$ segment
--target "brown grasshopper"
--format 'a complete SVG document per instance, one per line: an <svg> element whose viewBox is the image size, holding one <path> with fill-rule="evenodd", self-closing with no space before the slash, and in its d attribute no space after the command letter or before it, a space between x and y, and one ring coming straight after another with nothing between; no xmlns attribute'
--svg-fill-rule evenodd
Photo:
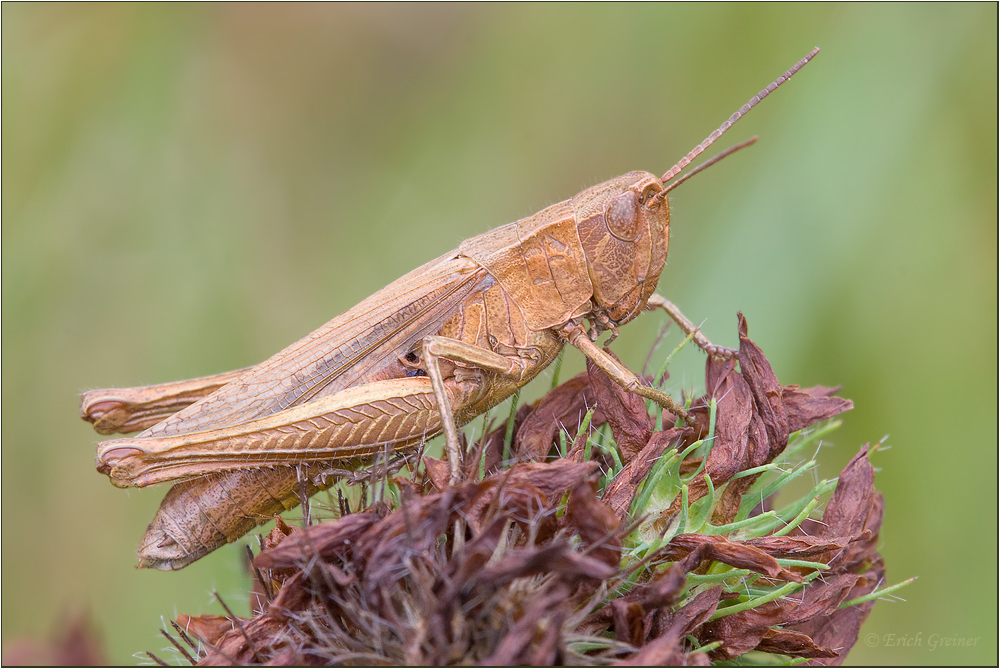
<svg viewBox="0 0 1000 669"><path fill-rule="evenodd" d="M303 467L363 469L377 453L405 451L444 431L452 482L461 478L462 454L457 427L495 406L539 374L568 342L627 390L651 400L688 423L689 414L665 392L648 386L594 343L599 335L630 321L645 309L663 308L708 355L731 356L735 352L714 345L672 304L654 292L667 255L669 232L668 192L691 176L757 138L731 148L670 183L691 162L751 108L805 65L818 52L817 48L751 100L661 177L638 170L601 183L532 216L466 240L455 250L419 267L260 365L226 374L149 387L90 391L82 397L81 415L103 434L144 430L138 436L102 442L97 448L97 468L119 488L177 481L162 503L139 548L140 566L179 569L330 484L323 477L303 475Z"/></svg>

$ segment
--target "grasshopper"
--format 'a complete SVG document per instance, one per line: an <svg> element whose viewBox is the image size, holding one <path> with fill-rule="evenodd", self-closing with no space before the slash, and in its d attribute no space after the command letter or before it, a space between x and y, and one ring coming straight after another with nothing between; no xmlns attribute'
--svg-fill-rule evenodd
<svg viewBox="0 0 1000 669"><path fill-rule="evenodd" d="M378 453L404 452L443 431L452 483L461 478L463 454L457 428L506 399L550 364L567 343L576 348L625 389L655 402L681 420L693 422L687 411L664 392L648 385L594 343L603 331L613 334L644 310L662 309L709 355L730 357L736 352L713 344L671 303L654 292L667 257L670 215L667 192L703 169L757 139L753 138L710 159L679 179L674 178L745 113L805 65L819 50L815 49L757 95L661 177L638 170L601 183L531 216L464 241L457 249L419 267L259 365L230 373L148 387L89 391L82 396L81 415L103 434L143 431L138 436L101 442L97 449L97 469L121 488L177 481L165 497L139 548L141 568L180 569L330 484L326 477L303 474L308 468L363 470Z"/></svg>

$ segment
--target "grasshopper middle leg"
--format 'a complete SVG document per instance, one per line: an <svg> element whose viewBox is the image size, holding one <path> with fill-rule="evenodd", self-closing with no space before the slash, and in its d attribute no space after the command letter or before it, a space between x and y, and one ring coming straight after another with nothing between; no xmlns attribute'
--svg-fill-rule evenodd
<svg viewBox="0 0 1000 669"><path fill-rule="evenodd" d="M459 480L462 469L462 455L459 437L451 405L447 400L448 396L439 363L442 358L470 365L517 379L523 378L524 368L516 358L509 358L489 350L460 340L432 335L424 338L424 352L428 375L431 380L441 413L441 418L445 435L450 471L450 482L454 483Z"/></svg>

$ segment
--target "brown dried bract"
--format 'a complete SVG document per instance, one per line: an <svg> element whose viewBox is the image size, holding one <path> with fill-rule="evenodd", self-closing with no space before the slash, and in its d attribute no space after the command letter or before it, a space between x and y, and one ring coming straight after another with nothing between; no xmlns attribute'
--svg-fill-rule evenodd
<svg viewBox="0 0 1000 669"><path fill-rule="evenodd" d="M336 557L342 559L353 547L360 536L379 520L378 512L367 511L349 514L335 521L312 526L305 531L297 528L298 532L289 535L289 539L269 547L265 545L265 551L255 559L254 563L257 567L271 569L291 568L299 566L302 561L317 557L328 559Z"/></svg>
<svg viewBox="0 0 1000 669"><path fill-rule="evenodd" d="M856 641L858 630L870 611L873 601L840 610L843 602L872 592L885 576L881 557L874 551L876 534L882 520L881 495L874 490L873 470L867 459L867 445L843 470L833 497L828 504L821 523L813 524L822 530L813 537L798 537L809 550L824 549L810 560L825 561L831 567L799 593L749 610L726 616L703 627L698 636L701 642L723 641L723 646L711 654L714 659L732 659L752 649L812 658L816 663L839 665ZM806 635L813 643L807 644L798 637L775 637L771 628L779 624L794 632ZM790 546L784 537L772 537L770 542L758 541L758 545L787 550ZM859 570L868 564L867 572Z"/></svg>
<svg viewBox="0 0 1000 669"><path fill-rule="evenodd" d="M360 512L298 531L257 557L255 566L272 570L296 563L300 571L285 581L265 612L249 621L236 618L184 618L182 622L207 645L202 663L255 663L264 659L299 664L375 660L371 646L359 656L359 642L394 646L396 654L381 661L444 664L473 652L482 661L552 662L561 655L562 622L572 611L560 607L580 583L596 584L618 575L620 541L617 518L596 499L590 480L597 466L592 463L558 462L520 464L477 483L410 498L388 515ZM565 526L583 540L579 546L556 527L548 540L536 530L550 520L556 503L567 494L573 501ZM498 636L494 618L476 619L468 607L477 605L492 613L499 604L513 616L514 625ZM491 563L503 537L515 542ZM520 540L510 536L509 527L522 527ZM470 650L469 643L477 638L481 643ZM453 533L460 527L461 540Z"/></svg>
<svg viewBox="0 0 1000 669"><path fill-rule="evenodd" d="M677 445L683 436L690 436L691 430L684 428L671 428L653 434L644 448L625 465L606 488L602 499L614 512L619 519L624 519L627 514L638 488L661 456L671 447Z"/></svg>
<svg viewBox="0 0 1000 669"><path fill-rule="evenodd" d="M592 384L590 376L585 372L579 374L550 391L539 401L537 407L523 419L516 432L515 453L520 460L543 460L557 442L559 432L565 430L572 436L577 432L587 411L591 408L597 409L591 419L591 425L594 429L607 421L597 399L597 393Z"/></svg>
<svg viewBox="0 0 1000 669"><path fill-rule="evenodd" d="M801 582L801 576L781 567L774 558L759 549L741 542L731 541L721 536L710 536L695 534L682 534L674 537L669 544L659 551L660 556L673 560L679 560L696 551L701 560L709 560L723 563L738 568L748 569L778 580Z"/></svg>
<svg viewBox="0 0 1000 669"><path fill-rule="evenodd" d="M829 552L841 550L850 540L846 538L833 538L806 536L766 536L747 540L741 543L757 548L774 557L796 559L811 559Z"/></svg>
<svg viewBox="0 0 1000 669"><path fill-rule="evenodd" d="M647 413L645 400L640 396L626 391L611 379L592 362L588 360L587 366L596 405L600 408L610 426L616 443L621 454L622 462L628 464L647 444L652 434L653 420ZM616 360L618 359L609 349L605 349L606 353Z"/></svg>
<svg viewBox="0 0 1000 669"><path fill-rule="evenodd" d="M640 650L631 657L617 664L636 666L706 666L710 663L707 654L690 654L681 644L684 637L693 632L707 621L717 608L722 591L721 585L701 593L672 615L660 617L667 619L658 625L662 630L640 646Z"/></svg>
<svg viewBox="0 0 1000 669"><path fill-rule="evenodd" d="M836 415L853 407L851 401L829 396L835 389L820 387L804 390L797 386L781 387L762 350L748 338L746 319L739 313L740 346L737 371L736 361L710 358L706 365L706 396L695 403L694 407L705 407L711 397L717 402L715 439L705 465L705 470L716 489L729 482L711 520L716 525L725 525L735 518L743 495L757 479L758 475L745 476L731 481L735 473L767 464L783 452L791 432ZM689 498L692 503L707 494L708 486L703 479L697 479L690 485ZM659 529L665 529L680 507L680 499L663 512L658 523Z"/></svg>
<svg viewBox="0 0 1000 669"><path fill-rule="evenodd" d="M796 431L818 422L831 418L853 408L853 401L833 396L841 388L817 386L807 389L803 389L796 385L782 387L782 400L786 411L789 431Z"/></svg>

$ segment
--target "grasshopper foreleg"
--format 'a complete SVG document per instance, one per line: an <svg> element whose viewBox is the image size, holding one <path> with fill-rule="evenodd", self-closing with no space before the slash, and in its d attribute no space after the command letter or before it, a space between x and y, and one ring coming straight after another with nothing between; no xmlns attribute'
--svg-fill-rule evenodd
<svg viewBox="0 0 1000 669"><path fill-rule="evenodd" d="M669 395L661 390L644 385L638 377L626 367L605 352L591 341L582 325L577 325L562 333L570 344L577 348L590 360L609 376L614 381L626 390L652 400L663 408L680 417L691 427L696 427L696 423L690 414Z"/></svg>
<svg viewBox="0 0 1000 669"><path fill-rule="evenodd" d="M462 452L452 408L449 402L439 362L441 358L469 365L519 379L523 376L524 367L516 360L460 340L432 335L424 338L424 353L427 369L440 410L445 436L450 469L450 483L459 481L462 469Z"/></svg>
<svg viewBox="0 0 1000 669"><path fill-rule="evenodd" d="M652 294L647 302L647 309L662 308L687 336L691 336L697 346L711 356L727 359L735 358L738 354L738 350L713 344L700 330L700 329L681 312L678 307L658 294Z"/></svg>

